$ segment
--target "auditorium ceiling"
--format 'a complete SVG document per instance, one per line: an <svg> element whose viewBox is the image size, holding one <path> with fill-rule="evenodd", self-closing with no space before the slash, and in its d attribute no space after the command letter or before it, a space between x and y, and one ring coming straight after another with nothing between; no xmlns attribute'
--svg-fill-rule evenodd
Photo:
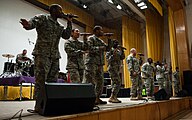
<svg viewBox="0 0 192 120"><path fill-rule="evenodd" d="M140 22L142 22L144 21L142 17L138 16L140 15L138 14L145 16L144 15L144 11L138 9L136 5L134 5L133 0L72 0L68 1L75 5L89 13L94 16L96 21L102 23L106 24L105 23L119 19L123 16L127 16ZM130 7L130 3L131 5L133 7ZM137 11L136 13L135 11L135 10ZM137 13L138 11L139 13L140 14ZM124 2L125 1L127 2Z"/></svg>

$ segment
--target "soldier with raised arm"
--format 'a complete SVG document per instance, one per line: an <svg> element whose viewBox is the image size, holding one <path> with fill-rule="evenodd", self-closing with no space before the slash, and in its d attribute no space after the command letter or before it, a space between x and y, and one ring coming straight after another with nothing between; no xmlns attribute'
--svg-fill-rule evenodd
<svg viewBox="0 0 192 120"><path fill-rule="evenodd" d="M46 15L44 14L37 15L30 19L29 21L25 19L21 19L20 23L24 26L22 27L27 30L36 29L37 33L37 38L34 50L33 51L32 55L34 55L34 69L36 81L35 86L35 100L36 98L35 111L38 112L42 107L43 99L45 95L45 82L56 82L57 78L58 78L59 68L59 63L60 55L58 46L61 37L65 39L69 38L71 34L72 24L72 18L67 17L67 26L64 30L64 26L60 24L57 20L59 18L63 18L63 14L61 6L57 4L52 4L49 8L49 12L51 13Z"/></svg>

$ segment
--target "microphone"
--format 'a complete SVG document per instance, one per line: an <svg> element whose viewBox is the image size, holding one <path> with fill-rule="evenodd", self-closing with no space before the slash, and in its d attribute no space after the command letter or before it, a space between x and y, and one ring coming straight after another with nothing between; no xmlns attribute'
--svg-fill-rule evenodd
<svg viewBox="0 0 192 120"><path fill-rule="evenodd" d="M68 14L62 13L62 17L64 18L68 17L71 18L78 18L78 16L73 14L68 13L70 14Z"/></svg>
<svg viewBox="0 0 192 120"><path fill-rule="evenodd" d="M81 36L86 35L92 35L92 33L80 33Z"/></svg>
<svg viewBox="0 0 192 120"><path fill-rule="evenodd" d="M142 53L138 53L139 56L144 56L144 54Z"/></svg>
<svg viewBox="0 0 192 120"><path fill-rule="evenodd" d="M34 44L34 42L30 41L29 37L28 39L29 45Z"/></svg>
<svg viewBox="0 0 192 120"><path fill-rule="evenodd" d="M128 50L126 48L120 45L117 46L123 50Z"/></svg>
<svg viewBox="0 0 192 120"><path fill-rule="evenodd" d="M105 33L102 35L107 36L111 36L115 33Z"/></svg>

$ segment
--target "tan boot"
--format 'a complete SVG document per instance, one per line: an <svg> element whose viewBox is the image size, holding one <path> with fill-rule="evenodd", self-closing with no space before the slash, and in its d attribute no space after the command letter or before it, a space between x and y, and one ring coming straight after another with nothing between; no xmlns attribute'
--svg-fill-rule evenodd
<svg viewBox="0 0 192 120"><path fill-rule="evenodd" d="M111 96L108 101L108 102L115 103L121 103L121 101L117 99L115 95L111 95Z"/></svg>
<svg viewBox="0 0 192 120"><path fill-rule="evenodd" d="M139 100L146 100L141 96L143 95L138 95L137 98Z"/></svg>
<svg viewBox="0 0 192 120"><path fill-rule="evenodd" d="M120 100L116 98L116 102L117 101L116 103L120 103L122 102Z"/></svg>
<svg viewBox="0 0 192 120"><path fill-rule="evenodd" d="M102 104L107 104L107 102L106 101L102 101L101 99L96 97L95 104L95 105Z"/></svg>
<svg viewBox="0 0 192 120"><path fill-rule="evenodd" d="M135 96L132 96L131 95L130 100L138 100Z"/></svg>
<svg viewBox="0 0 192 120"><path fill-rule="evenodd" d="M112 93L108 101L109 102L113 102L115 99L113 94Z"/></svg>

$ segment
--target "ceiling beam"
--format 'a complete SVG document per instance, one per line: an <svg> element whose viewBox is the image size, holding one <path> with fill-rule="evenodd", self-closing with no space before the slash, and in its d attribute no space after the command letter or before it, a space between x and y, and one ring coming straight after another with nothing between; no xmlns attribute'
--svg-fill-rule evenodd
<svg viewBox="0 0 192 120"><path fill-rule="evenodd" d="M144 15L137 7L132 4L134 3L132 3L128 0L121 0L125 3L137 14L145 21L146 21L146 19Z"/></svg>

